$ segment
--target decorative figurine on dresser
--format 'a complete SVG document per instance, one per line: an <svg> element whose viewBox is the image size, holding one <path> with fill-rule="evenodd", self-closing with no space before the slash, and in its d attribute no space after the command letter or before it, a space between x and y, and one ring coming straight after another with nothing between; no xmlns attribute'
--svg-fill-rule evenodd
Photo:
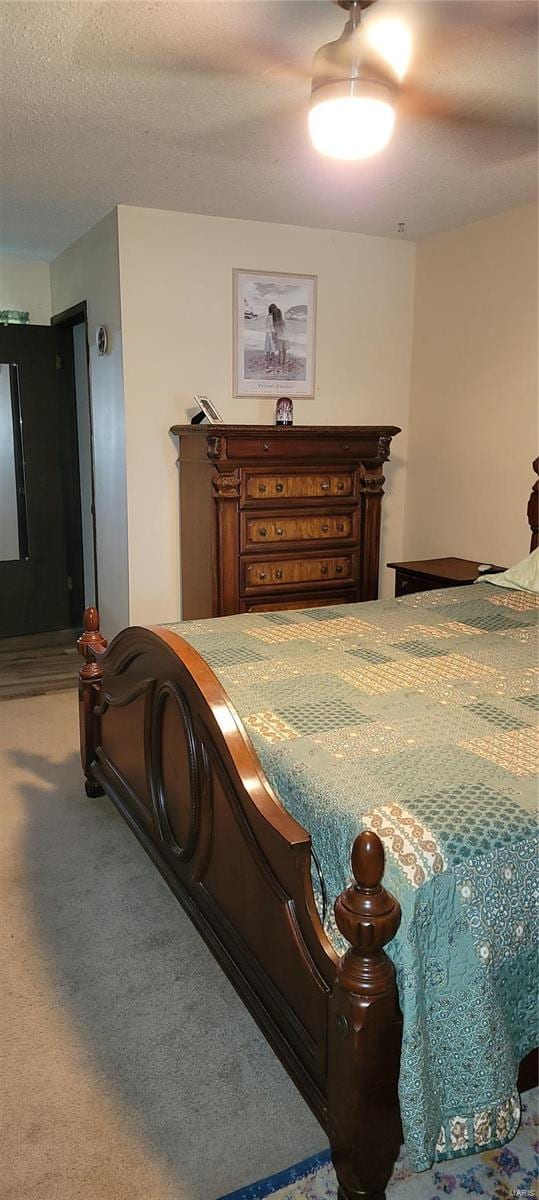
<svg viewBox="0 0 539 1200"><path fill-rule="evenodd" d="M381 506L383 493L383 463L388 460L391 440L401 429L391 426L338 427L222 425L218 426L178 425L170 429L179 439L182 595L184 619L312 607L377 599L378 593Z"/></svg>
<svg viewBox="0 0 539 1200"><path fill-rule="evenodd" d="M276 426L293 426L293 400L289 397L281 397L276 401L275 422Z"/></svg>

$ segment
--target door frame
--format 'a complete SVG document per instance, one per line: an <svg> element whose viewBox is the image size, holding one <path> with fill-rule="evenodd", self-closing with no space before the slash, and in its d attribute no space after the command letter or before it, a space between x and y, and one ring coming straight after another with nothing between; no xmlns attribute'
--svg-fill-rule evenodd
<svg viewBox="0 0 539 1200"><path fill-rule="evenodd" d="M86 354L90 442L91 511L93 534L93 557L95 592L95 606L99 607L99 589L97 547L96 505L94 435L92 393L89 348L87 302L84 300L51 317L51 326L68 331L83 323L85 332ZM76 395L75 384L73 380L73 392L76 417ZM80 624L80 614L76 620L76 624ZM80 495L80 478L79 480L79 497Z"/></svg>

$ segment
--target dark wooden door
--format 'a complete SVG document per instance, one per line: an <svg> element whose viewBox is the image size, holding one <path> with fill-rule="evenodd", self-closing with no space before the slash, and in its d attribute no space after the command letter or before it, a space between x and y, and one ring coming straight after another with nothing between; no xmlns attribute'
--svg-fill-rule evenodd
<svg viewBox="0 0 539 1200"><path fill-rule="evenodd" d="M2 495L0 511L0 637L68 628L73 624L73 592L81 588L80 579L73 579L73 548L70 544L80 531L80 501L72 484L78 473L77 453L73 443L73 412L61 393L58 378L56 332L50 326L0 326L0 403L2 407L3 453L0 466ZM11 432L8 426L7 413L11 405Z"/></svg>

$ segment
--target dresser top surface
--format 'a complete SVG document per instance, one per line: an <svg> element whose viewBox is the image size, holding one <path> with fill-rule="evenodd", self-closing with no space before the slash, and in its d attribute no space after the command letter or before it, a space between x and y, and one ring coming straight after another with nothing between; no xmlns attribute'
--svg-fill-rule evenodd
<svg viewBox="0 0 539 1200"><path fill-rule="evenodd" d="M248 436L275 435L289 438L297 435L336 436L395 436L401 432L401 428L390 425L376 425L354 426L343 425L333 426L299 425L287 426L252 424L214 424L194 424L172 425L170 432L178 436L215 436L231 434Z"/></svg>

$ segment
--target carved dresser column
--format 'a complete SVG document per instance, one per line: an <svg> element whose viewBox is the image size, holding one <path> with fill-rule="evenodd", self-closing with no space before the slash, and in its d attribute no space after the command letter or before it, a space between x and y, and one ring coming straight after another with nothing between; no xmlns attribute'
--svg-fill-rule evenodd
<svg viewBox="0 0 539 1200"><path fill-rule="evenodd" d="M215 495L217 514L216 530L217 534L217 561L216 565L217 577L218 611L220 615L232 615L238 612L239 594L238 562L239 558L239 470L217 471L212 482Z"/></svg>
<svg viewBox="0 0 539 1200"><path fill-rule="evenodd" d="M382 463L389 459L390 437L380 436L378 440L378 458L360 464L361 530L361 601L378 599L378 587L381 517L382 498L384 494L383 486L385 479L382 470Z"/></svg>

